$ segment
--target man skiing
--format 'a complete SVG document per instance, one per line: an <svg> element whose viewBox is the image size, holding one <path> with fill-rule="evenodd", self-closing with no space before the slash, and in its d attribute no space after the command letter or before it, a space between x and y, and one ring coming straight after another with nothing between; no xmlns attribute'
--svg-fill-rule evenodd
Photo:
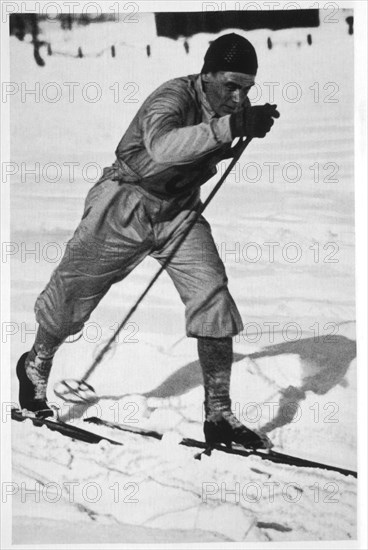
<svg viewBox="0 0 368 550"><path fill-rule="evenodd" d="M82 219L67 247L63 258L35 303L35 312L39 327L32 350L22 355L17 364L20 406L44 417L53 414L47 403L47 383L55 353L67 337L80 331L99 302L113 284L123 279L148 255L163 263L192 219L200 202L200 187L216 173L216 163L234 155L233 140L237 137L264 138L279 115L275 105L251 106L246 94L254 84L258 66L256 53L250 41L232 32L213 41L206 53L201 73L171 80L163 84L148 97L138 111L118 145L114 165L105 169L101 178L88 193ZM208 222L201 215L166 269L185 305L187 336L197 338L199 359L203 374L205 394L205 415L204 432L208 445L234 442L253 448L271 446L268 438L245 427L232 412L229 392L232 361L232 338L243 329L242 320L228 289L225 269L215 245Z"/></svg>

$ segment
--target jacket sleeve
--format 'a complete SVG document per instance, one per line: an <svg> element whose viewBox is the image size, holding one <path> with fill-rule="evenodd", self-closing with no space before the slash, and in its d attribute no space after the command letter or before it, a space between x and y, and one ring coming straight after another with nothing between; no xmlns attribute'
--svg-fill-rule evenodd
<svg viewBox="0 0 368 550"><path fill-rule="evenodd" d="M155 162L165 165L174 165L190 163L200 159L209 153L232 141L229 121L230 115L213 119L208 123L202 123L190 126L185 126L186 111L185 102L178 92L171 90L166 90L149 103L143 115L142 124L143 138L146 149Z"/></svg>

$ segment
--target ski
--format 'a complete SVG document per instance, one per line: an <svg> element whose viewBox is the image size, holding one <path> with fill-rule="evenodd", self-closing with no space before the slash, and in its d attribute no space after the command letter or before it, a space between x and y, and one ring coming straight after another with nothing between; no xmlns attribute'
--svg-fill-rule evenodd
<svg viewBox="0 0 368 550"><path fill-rule="evenodd" d="M31 420L34 426L38 427L45 426L49 429L57 432L64 436L68 437L72 439L85 442L91 444L96 444L104 440L114 445L123 445L123 443L104 437L89 431L52 418L39 418L30 413L25 412L21 410L13 408L11 411L11 418L16 421L21 422L27 420Z"/></svg>
<svg viewBox="0 0 368 550"><path fill-rule="evenodd" d="M337 472L347 476L352 476L357 478L357 472L331 465L318 462L271 450L264 451L260 450L248 450L240 446L235 445L231 448L221 445L216 445L212 449L229 454L237 455L245 457L256 456L263 460L267 460L274 463L300 467L324 469ZM96 417L90 417L83 420L86 422L142 436L151 437L161 441L163 434L154 430L149 430L109 421ZM181 445L194 448L203 449L202 453L197 454L196 457L200 459L201 454L209 454L208 447L205 442L189 438L184 438L178 443Z"/></svg>

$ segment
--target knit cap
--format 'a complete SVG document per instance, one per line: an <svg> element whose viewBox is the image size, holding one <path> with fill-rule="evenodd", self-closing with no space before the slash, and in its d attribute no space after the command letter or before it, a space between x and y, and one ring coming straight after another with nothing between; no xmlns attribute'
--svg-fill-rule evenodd
<svg viewBox="0 0 368 550"><path fill-rule="evenodd" d="M204 64L201 73L205 73L221 71L242 73L252 75L256 75L258 66L256 51L251 43L245 38L234 33L230 33L222 36L213 41L207 51L204 58Z"/></svg>

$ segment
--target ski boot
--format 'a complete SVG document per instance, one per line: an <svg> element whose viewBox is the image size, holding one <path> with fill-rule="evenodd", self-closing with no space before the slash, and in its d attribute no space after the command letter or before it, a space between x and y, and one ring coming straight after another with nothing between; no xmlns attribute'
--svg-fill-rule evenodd
<svg viewBox="0 0 368 550"><path fill-rule="evenodd" d="M231 411L230 383L233 354L232 337L219 338L201 337L198 340L198 353L204 380L205 400L204 404L205 412L204 432L206 443L206 449L205 453L209 455L215 446L224 444L230 449L233 442L250 450L272 448L272 444L266 435L250 430L241 423Z"/></svg>
<svg viewBox="0 0 368 550"><path fill-rule="evenodd" d="M37 393L37 388L27 375L25 366L29 352L25 352L19 359L16 368L16 372L19 382L19 400L20 408L34 413L36 417L43 418L54 416L54 411L47 403L47 399L41 399L36 397Z"/></svg>
<svg viewBox="0 0 368 550"><path fill-rule="evenodd" d="M231 411L223 411L218 414L217 418L204 421L204 430L205 440L207 445L206 454L210 454L215 446L221 444L225 444L228 448L232 448L232 442L241 445L245 448L250 450L263 449L270 449L273 445L270 439L264 434L249 429L245 426L235 417Z"/></svg>

